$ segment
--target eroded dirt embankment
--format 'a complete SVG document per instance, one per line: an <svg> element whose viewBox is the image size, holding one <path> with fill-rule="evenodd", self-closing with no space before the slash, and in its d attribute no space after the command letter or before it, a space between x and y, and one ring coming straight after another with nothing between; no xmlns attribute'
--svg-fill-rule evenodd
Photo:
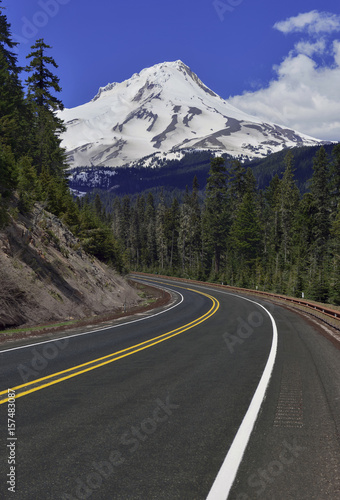
<svg viewBox="0 0 340 500"><path fill-rule="evenodd" d="M79 242L58 218L36 205L31 216L17 216L8 227L0 232L0 329L26 326L74 319L87 318L105 313L112 314L138 306L142 301L136 289L112 269L88 255L83 251Z"/></svg>

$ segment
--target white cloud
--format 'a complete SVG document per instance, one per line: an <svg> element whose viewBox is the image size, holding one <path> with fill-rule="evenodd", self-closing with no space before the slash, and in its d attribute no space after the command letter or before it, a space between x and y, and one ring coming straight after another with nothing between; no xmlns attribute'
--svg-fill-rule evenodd
<svg viewBox="0 0 340 500"><path fill-rule="evenodd" d="M319 139L340 141L340 40L330 41L326 35L319 39L300 40L282 62L282 63L273 67L276 75L266 88L262 88L253 92L246 92L242 95L231 97L228 101L236 107L261 119L283 125ZM315 20L323 18L315 15L316 11L312 11L309 15L301 15L283 22L291 25L279 23L283 32L308 30L314 21L313 29L321 31L321 25ZM316 56L322 56L322 63L317 63ZM330 14L328 19L333 18Z"/></svg>
<svg viewBox="0 0 340 500"><path fill-rule="evenodd" d="M340 42L339 40L335 40L333 43L333 48L335 64L339 67L340 67Z"/></svg>
<svg viewBox="0 0 340 500"><path fill-rule="evenodd" d="M302 13L298 15L279 22L274 25L274 28L285 34L296 32L304 32L313 35L317 35L321 33L331 33L340 31L340 16L338 15L326 12L319 12L316 10L306 13Z"/></svg>
<svg viewBox="0 0 340 500"><path fill-rule="evenodd" d="M321 39L313 43L307 40L303 40L299 42L295 45L295 49L297 53L305 54L306 55L311 57L315 54L322 54L325 52L326 48L326 43L325 39Z"/></svg>

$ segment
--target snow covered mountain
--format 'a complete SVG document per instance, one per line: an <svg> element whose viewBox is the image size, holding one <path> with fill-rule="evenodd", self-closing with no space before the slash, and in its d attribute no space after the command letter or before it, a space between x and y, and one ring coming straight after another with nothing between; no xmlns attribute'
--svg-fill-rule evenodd
<svg viewBox="0 0 340 500"><path fill-rule="evenodd" d="M177 158L189 150L211 150L241 158L263 157L287 147L321 144L318 140L292 130L270 123L266 123L235 108L203 84L199 78L181 61L161 63L143 70L122 83L113 83L99 89L98 93L89 103L70 109L65 109L58 114L65 122L67 130L62 137L64 146L69 154L69 162L72 167L81 166L115 166L142 164L145 157L145 166L155 166L158 160Z"/></svg>

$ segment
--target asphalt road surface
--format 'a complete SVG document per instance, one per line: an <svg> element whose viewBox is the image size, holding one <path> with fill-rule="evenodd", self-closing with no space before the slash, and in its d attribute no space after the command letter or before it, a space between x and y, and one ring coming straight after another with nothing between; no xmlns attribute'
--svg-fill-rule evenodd
<svg viewBox="0 0 340 500"><path fill-rule="evenodd" d="M174 292L176 298L170 308L124 320L121 324L34 345L24 345L0 350L0 498L23 500L75 499L218 500L227 497L232 500L334 500L340 498L340 351L299 315L256 298L251 299L209 288L172 282L163 285Z"/></svg>

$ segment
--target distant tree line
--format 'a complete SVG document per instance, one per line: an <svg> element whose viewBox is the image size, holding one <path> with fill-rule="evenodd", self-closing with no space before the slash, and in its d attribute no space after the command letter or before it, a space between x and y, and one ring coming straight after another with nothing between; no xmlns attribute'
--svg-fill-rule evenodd
<svg viewBox="0 0 340 500"><path fill-rule="evenodd" d="M246 170L239 161L234 161L227 170L224 158L212 158L203 207L199 200L198 194L199 188L196 177L191 191L187 190L180 205L176 197L168 204L161 195L156 206L152 193L139 196L133 200L128 196L115 199L111 211L113 234L125 251L126 264L133 270L148 271L212 281L243 287L256 288L301 297L302 293L310 299L340 304L340 143L333 148L333 157L329 158L322 146L314 158L310 192L301 195L294 179L294 169L292 153L288 152L285 159L285 170L281 178L276 175L265 190L257 190L255 178L250 167Z"/></svg>

